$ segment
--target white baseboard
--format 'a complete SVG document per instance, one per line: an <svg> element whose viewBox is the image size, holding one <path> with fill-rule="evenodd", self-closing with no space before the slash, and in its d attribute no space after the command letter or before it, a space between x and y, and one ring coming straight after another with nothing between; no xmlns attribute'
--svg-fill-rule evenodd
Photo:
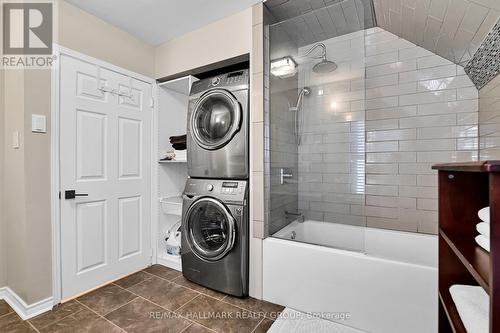
<svg viewBox="0 0 500 333"><path fill-rule="evenodd" d="M42 313L49 311L53 308L53 296L29 305L22 299L12 290L8 287L4 287L0 289L0 299L5 300L18 315L24 320L32 318Z"/></svg>

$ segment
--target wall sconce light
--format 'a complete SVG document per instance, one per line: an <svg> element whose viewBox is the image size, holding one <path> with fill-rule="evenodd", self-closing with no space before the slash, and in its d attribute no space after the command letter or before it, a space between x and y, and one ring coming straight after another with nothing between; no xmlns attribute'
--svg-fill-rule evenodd
<svg viewBox="0 0 500 333"><path fill-rule="evenodd" d="M294 76L297 72L297 65L294 60L290 57L287 57L289 56L274 60L271 61L271 66L270 70L271 74L277 77L284 78L290 77Z"/></svg>

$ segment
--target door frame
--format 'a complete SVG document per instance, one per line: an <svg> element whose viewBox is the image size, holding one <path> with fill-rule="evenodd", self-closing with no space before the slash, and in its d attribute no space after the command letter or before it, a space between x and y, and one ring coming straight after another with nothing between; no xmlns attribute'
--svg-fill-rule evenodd
<svg viewBox="0 0 500 333"><path fill-rule="evenodd" d="M56 44L53 44L54 55L56 60L54 65L51 70L51 124L50 129L51 155L50 159L51 163L50 170L51 186L50 190L51 210L52 262L52 286L53 304L59 304L62 300L62 271L61 248L61 203L60 194L62 190L60 187L60 139L60 95L61 55L65 55L83 61L126 75L152 85L152 100L153 106L150 131L152 138L151 153L151 229L151 264L155 260L156 236L155 238L156 226L156 212L158 208L157 191L157 185L158 169L156 164L158 147L158 104L157 83L155 79L139 74L104 61Z"/></svg>

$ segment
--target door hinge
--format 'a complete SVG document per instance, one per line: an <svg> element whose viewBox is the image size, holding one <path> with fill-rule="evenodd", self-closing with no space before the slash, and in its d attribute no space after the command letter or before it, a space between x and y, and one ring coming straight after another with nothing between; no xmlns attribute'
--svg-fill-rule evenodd
<svg viewBox="0 0 500 333"><path fill-rule="evenodd" d="M150 107L153 108L154 108L155 104L155 101L153 97L151 97L150 103Z"/></svg>

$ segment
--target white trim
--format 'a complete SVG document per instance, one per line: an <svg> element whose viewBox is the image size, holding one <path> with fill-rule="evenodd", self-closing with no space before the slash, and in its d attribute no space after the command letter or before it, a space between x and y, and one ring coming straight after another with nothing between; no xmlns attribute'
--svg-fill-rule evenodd
<svg viewBox="0 0 500 333"><path fill-rule="evenodd" d="M53 47L54 53L58 61L51 71L51 154L51 214L52 236L52 289L54 304L61 302L61 267L60 244L60 210L59 191L60 187L59 152L59 112L60 64L60 51L59 46L55 44Z"/></svg>
<svg viewBox="0 0 500 333"><path fill-rule="evenodd" d="M51 214L52 236L52 280L53 296L41 302L43 304L50 301L51 305L60 303L62 299L61 254L61 227L60 229L61 218L60 214L61 210L59 196L60 190L60 168L59 164L60 158L59 146L60 138L59 132L60 128L60 60L62 54L102 67L147 83L152 85L152 94L154 97L157 90L156 80L152 78L122 68L101 60L59 45L54 43L54 52L58 60L51 72L51 168ZM152 179L151 216L151 231L155 230L157 221L154 217L157 216L156 188L157 166L157 149L154 148L155 141L153 141L151 167L153 171L151 175ZM156 109L158 103L155 103L151 126L151 132L154 138L157 126ZM152 238L155 242L151 244L152 248L156 249L156 238L152 232ZM39 302L29 306L29 308L36 306ZM0 298L2 296L0 288ZM21 299L15 296L23 303ZM11 305L16 311L15 307Z"/></svg>
<svg viewBox="0 0 500 333"><path fill-rule="evenodd" d="M20 297L12 290L8 287L0 288L0 299L5 300L16 313L24 320L32 318L40 314L52 310L54 302L52 297L47 298L29 305Z"/></svg>
<svg viewBox="0 0 500 333"><path fill-rule="evenodd" d="M152 222L154 221L151 226L151 256L152 264L157 264L158 262L157 256L158 242L158 237L159 233L158 229L159 219L159 205L158 201L159 185L159 167L158 163L159 157L158 153L159 151L159 100L159 87L156 83L153 88L153 92L152 96L154 99L153 115L152 120L153 124L153 130L151 131L152 137L152 162L151 166L152 168L151 172L152 180L152 194L151 198L152 212L151 216Z"/></svg>

